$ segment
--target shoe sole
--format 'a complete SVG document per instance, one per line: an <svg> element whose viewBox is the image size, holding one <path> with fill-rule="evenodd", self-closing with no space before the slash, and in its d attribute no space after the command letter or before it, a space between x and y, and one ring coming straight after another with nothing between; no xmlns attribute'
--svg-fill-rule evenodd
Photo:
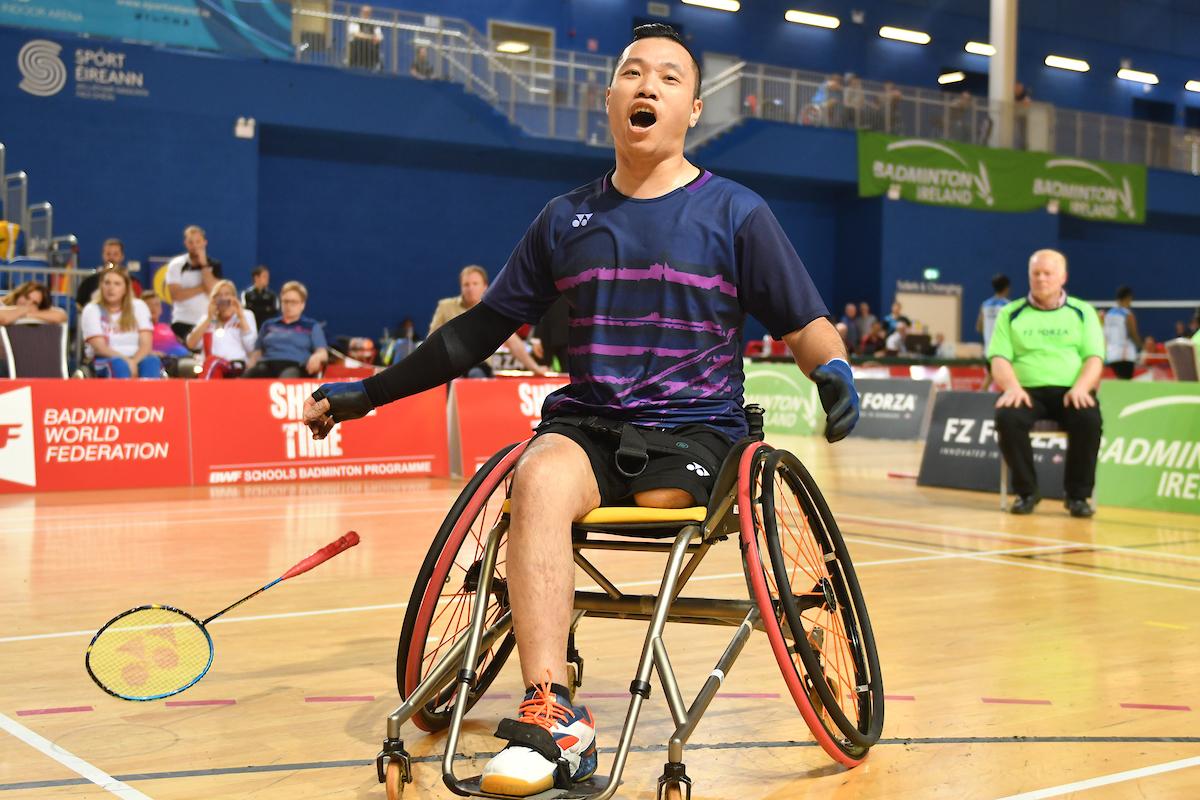
<svg viewBox="0 0 1200 800"><path fill-rule="evenodd" d="M529 782L516 777L500 775L490 775L482 778L480 784L480 790L489 794L496 794L517 797L527 797L541 793L553 788L554 784L552 775L540 782Z"/></svg>

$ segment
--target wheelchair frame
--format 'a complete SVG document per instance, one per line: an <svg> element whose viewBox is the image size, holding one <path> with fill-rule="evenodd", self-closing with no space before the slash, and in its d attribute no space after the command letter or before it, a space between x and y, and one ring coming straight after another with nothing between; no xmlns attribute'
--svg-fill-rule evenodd
<svg viewBox="0 0 1200 800"><path fill-rule="evenodd" d="M569 654L578 669L572 676L575 686L582 681L582 661L574 651L574 630L582 616L649 621L635 678L630 685L630 701L608 779L595 777L566 789L554 788L535 797L609 800L619 786L643 702L650 696L652 670L657 674L675 727L668 744L668 760L658 781L658 798L669 785L691 794L691 783L683 762L683 750L755 628L769 631L762 614L771 613L778 624L779 599L765 606L766 580L761 575L755 588L753 569L767 570L758 551L753 468L760 468L774 450L761 442L761 427L757 435L736 444L720 469L703 521L677 519L669 522L587 524L587 518L573 526L574 563L604 591L576 591ZM437 694L457 685L442 766L443 781L456 796L505 797L481 792L478 777L464 780L455 775L453 763L472 688L477 684L480 656L504 638L512 628L511 610L506 610L488 627L486 620L498 553L510 520L506 509L491 529L484 544L470 625L387 719L387 737L376 760L378 779L388 785L388 798L398 797L411 778L411 761L401 738L401 727ZM667 622L728 626L736 629L695 698L686 705L662 637ZM802 715L826 753L847 767L856 766L879 737L882 724L882 685L870 627L848 556L841 551L854 586L866 644L870 649L871 684L855 687L879 713L855 747L856 758L831 740L826 743L817 730L828 730L819 718L821 704L812 687L800 692L788 685ZM740 536L750 600L736 600L679 596L711 547L732 535ZM668 553L667 564L657 596L623 594L582 552L589 549ZM491 471L512 471L527 442L500 453ZM670 543L642 538L592 539L592 534L674 537ZM780 636L771 639L776 658L790 658ZM829 514L822 499L820 512Z"/></svg>

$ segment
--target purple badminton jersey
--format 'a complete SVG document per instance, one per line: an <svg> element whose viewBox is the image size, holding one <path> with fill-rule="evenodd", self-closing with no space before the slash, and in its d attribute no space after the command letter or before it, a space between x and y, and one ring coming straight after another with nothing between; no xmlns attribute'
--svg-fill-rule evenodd
<svg viewBox="0 0 1200 800"><path fill-rule="evenodd" d="M755 316L777 338L829 314L808 273L765 201L743 186L705 171L688 185L657 199L628 199L613 188L608 175L551 201L538 215L482 299L491 309L514 319L535 323L559 294L566 295L570 308L570 384L545 398L543 420L570 415L592 415L644 425L670 428L695 423L710 425L736 440L748 431L743 408L742 332L746 313Z"/></svg>

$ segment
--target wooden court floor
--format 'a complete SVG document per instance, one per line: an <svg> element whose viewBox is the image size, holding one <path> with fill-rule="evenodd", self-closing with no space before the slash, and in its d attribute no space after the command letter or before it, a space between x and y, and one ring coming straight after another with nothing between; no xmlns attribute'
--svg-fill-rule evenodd
<svg viewBox="0 0 1200 800"><path fill-rule="evenodd" d="M65 494L0 500L0 800L39 798L287 798L384 798L372 766L395 696L395 648L413 578L435 529L462 482L411 479L374 482ZM696 798L1200 798L1200 517L1103 508L1092 521L1072 520L1052 501L1025 519L999 514L994 495L917 488L912 480L887 475L916 472L920 445L852 440L832 448L816 440L774 441L792 447L816 474L851 545L876 632L888 698L884 737L860 768L846 772L815 747L781 680L762 634L755 634L686 751ZM212 626L217 658L207 678L171 703L125 703L101 693L83 671L83 653L92 631L118 611L146 602L168 602L205 617L278 575L298 559L349 529L359 530L364 544L313 572L278 586ZM581 692L597 716L601 747L614 745L643 631L639 623L584 619L579 636L587 667ZM620 797L652 799L671 719L657 685L643 715ZM726 629L672 626L666 634L673 662L690 699L730 636ZM494 723L514 710L519 678L510 664L468 720L461 752L486 756L495 750ZM443 740L407 728L405 738L418 763L407 797L448 797L436 762ZM738 547L713 551L691 588L722 597L745 596ZM663 565L656 557L620 554L606 563L624 586L656 586Z"/></svg>

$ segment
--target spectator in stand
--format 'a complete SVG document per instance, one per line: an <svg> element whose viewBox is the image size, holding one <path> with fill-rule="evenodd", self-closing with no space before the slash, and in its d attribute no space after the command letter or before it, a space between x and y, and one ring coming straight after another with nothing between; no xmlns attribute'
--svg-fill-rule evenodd
<svg viewBox="0 0 1200 800"><path fill-rule="evenodd" d="M841 338L842 342L845 347L848 354L852 354L856 352L855 346L857 343L852 341L852 334L848 325L844 322L839 321L835 326L835 329Z"/></svg>
<svg viewBox="0 0 1200 800"><path fill-rule="evenodd" d="M1200 309L1198 307L1189 324L1188 335L1194 336L1200 329Z"/></svg>
<svg viewBox="0 0 1200 800"><path fill-rule="evenodd" d="M899 323L903 322L908 327L912 326L912 320L902 313L902 307L900 301L894 301L891 307L891 313L885 317L883 321L886 329L889 334L894 333L897 328Z"/></svg>
<svg viewBox="0 0 1200 800"><path fill-rule="evenodd" d="M857 347L860 337L858 327L858 307L853 303L847 303L844 308L844 313L839 322L845 325L848 333L843 338L849 343L849 351L852 355L857 352Z"/></svg>
<svg viewBox="0 0 1200 800"><path fill-rule="evenodd" d="M887 342L887 335L882 323L876 319L871 325L870 329L866 335L861 339L858 350L863 356L872 355L881 355L885 350Z"/></svg>
<svg viewBox="0 0 1200 800"><path fill-rule="evenodd" d="M476 265L469 265L460 270L460 295L439 300L429 330L429 336L446 323L462 314L479 303L488 287L488 275L483 267ZM514 332L503 345L524 368L538 375L545 375L548 370L534 360L528 351L523 340ZM484 363L472 368L464 377L491 377L491 368Z"/></svg>
<svg viewBox="0 0 1200 800"><path fill-rule="evenodd" d="M372 8L368 5L362 5L358 11L357 18L348 23L347 32L350 39L349 48L349 67L372 70L378 70L382 67L380 56L382 38L382 32L379 26L371 22Z"/></svg>
<svg viewBox="0 0 1200 800"><path fill-rule="evenodd" d="M62 324L67 322L67 314L64 309L51 305L51 297L48 288L39 282L29 281L19 285L0 301L0 325L7 325L15 323L33 323Z"/></svg>
<svg viewBox="0 0 1200 800"><path fill-rule="evenodd" d="M982 334L984 349L985 354L996 322L1002 308L1008 304L1011 285L1011 281L1006 274L996 273L991 280L994 295L982 303L976 321L976 331Z"/></svg>
<svg viewBox="0 0 1200 800"><path fill-rule="evenodd" d="M1116 295L1116 305L1104 315L1103 329L1106 346L1105 362L1113 371L1117 378L1124 380L1132 379L1142 340L1138 332L1135 316L1131 308L1134 294L1129 286L1120 286Z"/></svg>
<svg viewBox="0 0 1200 800"><path fill-rule="evenodd" d="M1074 517L1091 517L1095 512L1090 503L1101 436L1101 413L1094 393L1100 379L1105 348L1103 331L1094 307L1068 295L1064 289L1068 278L1066 257L1054 250L1039 250L1032 255L1029 266L1030 295L1006 305L999 318L987 353L995 382L1003 392L996 404L995 425L1001 452L1013 475L1013 486L1018 497L1009 510L1015 514L1031 514L1039 501L1033 453L1029 433L1037 419L1055 419L1068 433L1064 483L1067 511Z"/></svg>
<svg viewBox="0 0 1200 800"><path fill-rule="evenodd" d="M279 315L280 311L279 297L269 288L270 274L266 265L259 265L252 270L252 287L245 290L241 297L241 306L252 313L259 326L267 320Z"/></svg>
<svg viewBox="0 0 1200 800"><path fill-rule="evenodd" d="M856 322L857 328L856 333L859 340L865 338L871 330L873 325L878 321L876 316L872 314L868 302L861 302L858 309L859 313Z"/></svg>
<svg viewBox="0 0 1200 800"><path fill-rule="evenodd" d="M166 282L172 305L172 329L180 341L185 341L192 329L203 319L207 309L208 296L218 279L222 277L221 262L208 256L206 233L200 226L191 225L184 229L184 244L186 252L172 259L167 263Z"/></svg>
<svg viewBox="0 0 1200 800"><path fill-rule="evenodd" d="M222 279L217 282L211 291L207 318L197 324L188 337L187 345L190 350L197 350L202 346L205 357L202 374L205 379L236 377L241 375L250 356L255 349L258 330L254 314L251 310L243 308L238 299L236 289L232 281Z"/></svg>
<svg viewBox="0 0 1200 800"><path fill-rule="evenodd" d="M428 47L421 46L416 48L412 62L410 66L410 76L420 79L425 80L433 78L434 68L429 58Z"/></svg>
<svg viewBox="0 0 1200 800"><path fill-rule="evenodd" d="M862 80L853 73L845 73L845 89L843 95L845 114L845 126L852 128L862 127L864 120L865 98Z"/></svg>
<svg viewBox="0 0 1200 800"><path fill-rule="evenodd" d="M884 83L883 91L880 100L881 112L883 116L882 125L884 132L895 135L900 129L900 103L903 95L893 82L889 81Z"/></svg>
<svg viewBox="0 0 1200 800"><path fill-rule="evenodd" d="M152 351L160 356L175 358L183 357L189 355L190 351L178 340L169 324L161 321L163 310L163 304L161 299L152 288L141 292L140 298L146 305L150 313L152 325Z"/></svg>
<svg viewBox="0 0 1200 800"><path fill-rule="evenodd" d="M102 245L102 262L85 278L79 284L75 297L77 305L81 308L91 302L99 284L100 273L106 266L113 265L122 270L127 272L125 249L122 241L117 238L107 238ZM138 281L131 276L131 282L136 297L142 293L142 287Z"/></svg>
<svg viewBox="0 0 1200 800"><path fill-rule="evenodd" d="M1143 344L1138 363L1145 367L1154 362L1163 363L1165 359L1165 348L1164 344L1159 342L1151 335L1146 335L1143 339Z"/></svg>
<svg viewBox="0 0 1200 800"><path fill-rule="evenodd" d="M161 378L162 369L161 361L152 351L152 324L149 309L143 301L133 296L132 283L128 273L113 266L102 270L96 299L83 308L80 319L80 332L85 342L87 356L93 359L93 367L98 377L129 378L136 374L140 378Z"/></svg>
<svg viewBox="0 0 1200 800"><path fill-rule="evenodd" d="M885 346L885 355L892 357L903 357L909 355L907 348L906 340L909 324L903 320L897 322L894 330L887 336Z"/></svg>
<svg viewBox="0 0 1200 800"><path fill-rule="evenodd" d="M842 78L836 74L830 74L825 81L814 94L812 103L821 110L821 124L828 127L840 127L842 114L843 92Z"/></svg>
<svg viewBox="0 0 1200 800"><path fill-rule="evenodd" d="M969 91L964 90L958 94L949 106L948 121L948 138L969 143L973 141L972 132L972 118L973 98Z"/></svg>
<svg viewBox="0 0 1200 800"><path fill-rule="evenodd" d="M289 281L282 286L280 293L281 315L265 322L259 332L256 349L250 354L244 376L250 378L296 378L319 375L329 358L324 332L320 323L304 315L308 293L304 285L296 281Z"/></svg>

